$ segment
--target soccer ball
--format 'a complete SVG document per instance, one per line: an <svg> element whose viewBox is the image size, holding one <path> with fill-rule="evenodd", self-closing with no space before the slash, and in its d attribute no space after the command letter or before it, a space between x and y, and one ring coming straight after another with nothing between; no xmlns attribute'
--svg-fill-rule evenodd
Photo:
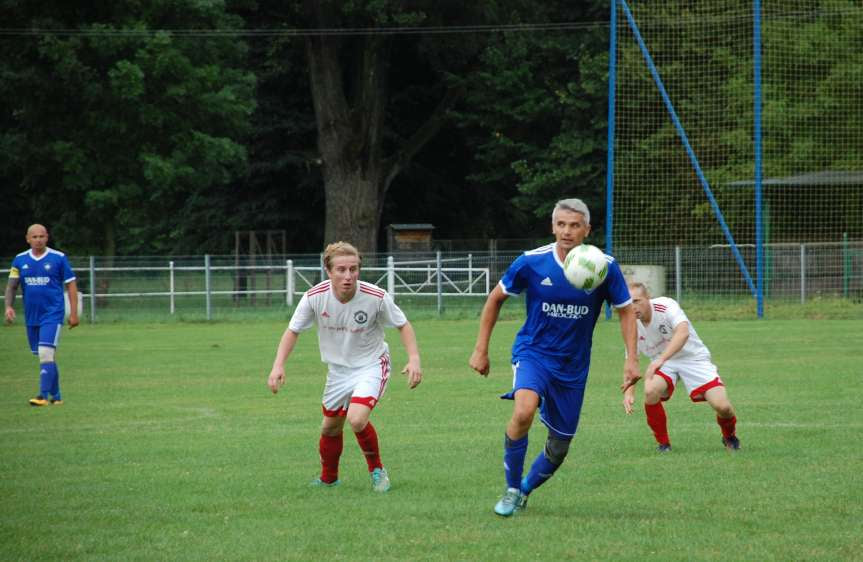
<svg viewBox="0 0 863 562"><path fill-rule="evenodd" d="M597 247L587 244L583 244L570 250L564 261L564 274L567 279L575 288L585 290L593 290L603 283L608 273L608 262L604 253Z"/></svg>

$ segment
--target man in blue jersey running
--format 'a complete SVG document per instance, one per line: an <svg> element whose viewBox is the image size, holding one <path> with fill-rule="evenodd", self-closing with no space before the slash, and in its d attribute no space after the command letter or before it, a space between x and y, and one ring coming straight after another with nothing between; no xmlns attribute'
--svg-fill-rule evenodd
<svg viewBox="0 0 863 562"><path fill-rule="evenodd" d="M565 279L562 263L570 250L581 244L590 231L590 215L587 206L579 198L558 201L552 213L552 230L555 237L554 243L526 252L515 260L489 295L482 311L476 345L468 365L485 377L490 371L488 352L489 342L502 305L510 295L525 294L527 317L512 346L513 389L502 397L514 400L514 410L505 432L504 453L506 491L493 510L500 516L510 516L525 507L530 493L550 478L563 462L577 428L588 375L593 331L605 300L618 310L623 339L627 353L624 366L624 387L629 387L639 379L635 315L627 284L617 263L610 255L607 279L593 291L577 290ZM541 421L548 427L548 436L543 451L536 458L526 476L522 478L530 428L538 408Z"/></svg>
<svg viewBox="0 0 863 562"><path fill-rule="evenodd" d="M68 289L70 306L69 325L71 329L79 324L77 305L77 291L76 278L64 253L48 248L48 232L42 224L33 224L28 228L26 238L31 249L17 255L13 260L5 293L5 319L8 324L14 322L16 315L13 305L17 289L20 283L24 301L25 321L28 339L32 353L40 358L40 393L29 401L31 406L60 405L62 401L59 383L59 373L55 360L55 352L58 345L65 314L64 295L64 284Z"/></svg>

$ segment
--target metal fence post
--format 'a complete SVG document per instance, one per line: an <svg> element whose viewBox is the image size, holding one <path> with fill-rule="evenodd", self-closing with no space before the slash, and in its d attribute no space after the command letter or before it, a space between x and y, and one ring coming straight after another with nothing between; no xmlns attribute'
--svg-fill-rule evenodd
<svg viewBox="0 0 863 562"><path fill-rule="evenodd" d="M468 255L468 283L467 287L468 289L468 293L473 293L472 281L472 255L470 252Z"/></svg>
<svg viewBox="0 0 863 562"><path fill-rule="evenodd" d="M95 279L95 256L89 256L89 278L90 294L90 322L95 323L96 302Z"/></svg>
<svg viewBox="0 0 863 562"><path fill-rule="evenodd" d="M211 290L210 267L210 255L206 253L204 257L205 277L205 294L206 314L206 318L208 321L211 320Z"/></svg>
<svg viewBox="0 0 863 562"><path fill-rule="evenodd" d="M293 306L294 302L294 281L293 260L286 260L286 304L291 307Z"/></svg>
<svg viewBox="0 0 863 562"><path fill-rule="evenodd" d="M800 248L800 303L803 304L805 303L806 284L806 261L805 244L801 243Z"/></svg>
<svg viewBox="0 0 863 562"><path fill-rule="evenodd" d="M438 316L442 316L443 311L442 276L442 265L441 252L437 250L436 255L437 286L437 312Z"/></svg>
<svg viewBox="0 0 863 562"><path fill-rule="evenodd" d="M170 259L169 264L169 281L170 303L170 313L172 316L175 312L175 280L174 261Z"/></svg>
<svg viewBox="0 0 863 562"><path fill-rule="evenodd" d="M682 285L681 256L681 250L680 246L675 246L675 289L676 301L681 302Z"/></svg>
<svg viewBox="0 0 863 562"><path fill-rule="evenodd" d="M388 256L387 261L387 291L391 296L395 296L395 275L394 260L393 256Z"/></svg>

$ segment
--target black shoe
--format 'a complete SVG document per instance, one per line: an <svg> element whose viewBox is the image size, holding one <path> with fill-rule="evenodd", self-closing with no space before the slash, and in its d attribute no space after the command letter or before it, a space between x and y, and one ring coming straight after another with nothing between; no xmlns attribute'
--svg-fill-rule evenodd
<svg viewBox="0 0 863 562"><path fill-rule="evenodd" d="M671 445L669 444L660 444L657 448L657 452L662 453L666 453L671 452Z"/></svg>
<svg viewBox="0 0 863 562"><path fill-rule="evenodd" d="M722 442L726 449L730 451L736 451L740 449L740 441L736 436L732 436L727 438L723 437Z"/></svg>

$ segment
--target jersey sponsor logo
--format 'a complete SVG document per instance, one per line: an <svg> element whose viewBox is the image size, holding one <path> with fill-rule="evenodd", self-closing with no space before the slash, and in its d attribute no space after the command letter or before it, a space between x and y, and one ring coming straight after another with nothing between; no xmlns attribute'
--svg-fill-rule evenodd
<svg viewBox="0 0 863 562"><path fill-rule="evenodd" d="M563 304L542 302L542 311L548 316L554 318L579 319L588 315L590 311L589 307L586 305Z"/></svg>
<svg viewBox="0 0 863 562"><path fill-rule="evenodd" d="M24 280L25 284L29 286L46 286L50 284L50 277L44 276L32 276L30 277L25 277Z"/></svg>
<svg viewBox="0 0 863 562"><path fill-rule="evenodd" d="M553 286L553 284L549 277L547 277L543 279L540 284L546 286Z"/></svg>
<svg viewBox="0 0 863 562"><path fill-rule="evenodd" d="M368 319L368 315L363 311L358 311L354 313L354 319L358 324L362 324L366 323Z"/></svg>

